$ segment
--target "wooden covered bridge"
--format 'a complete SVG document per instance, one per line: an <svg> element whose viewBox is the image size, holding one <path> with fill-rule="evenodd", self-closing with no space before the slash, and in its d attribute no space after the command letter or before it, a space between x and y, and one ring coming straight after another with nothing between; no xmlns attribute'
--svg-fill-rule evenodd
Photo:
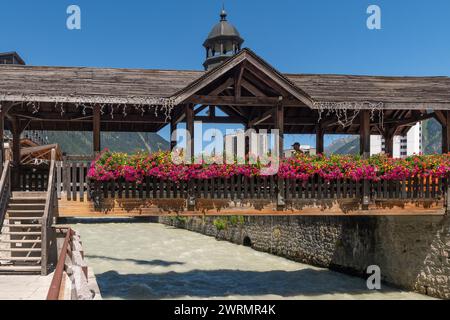
<svg viewBox="0 0 450 320"><path fill-rule="evenodd" d="M241 178L194 181L179 184L148 178L142 184L115 182L92 184L86 178L89 162L84 159L74 159L58 162L55 157L46 165L35 167L21 164L20 135L25 130L68 131L92 131L93 155L101 151L101 132L156 132L166 126L173 132L182 121L192 136L186 147L194 153L194 122L199 121L206 123L242 124L244 128L277 129L283 134L316 134L317 152L324 152L324 134L359 134L362 157L370 156L370 134L382 135L386 142L386 153L392 153L394 135L404 135L415 123L432 118L438 119L443 131L442 153L450 151L450 77L397 77L291 74L281 73L249 49L241 49L242 40L235 29L226 27L214 29L205 43L207 58L204 71L125 69L0 65L0 142L6 129L13 135L11 161L3 162L4 151L1 143L2 175L0 183L0 224L7 221L13 258L19 261L38 261L47 270L47 251L40 248L51 246L52 223L57 216L149 215L172 214L403 214L445 214L448 200L448 184L446 179L408 179L404 181L356 182L341 180L326 183L319 178L310 179L307 184L270 177ZM203 110L209 110L206 116L201 115Z"/></svg>

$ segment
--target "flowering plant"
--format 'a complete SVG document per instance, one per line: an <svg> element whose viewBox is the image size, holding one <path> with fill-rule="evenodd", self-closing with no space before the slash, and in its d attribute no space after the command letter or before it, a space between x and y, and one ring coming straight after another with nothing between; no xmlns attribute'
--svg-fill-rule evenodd
<svg viewBox="0 0 450 320"><path fill-rule="evenodd" d="M402 180L411 177L429 177L438 178L446 176L450 171L450 154L438 155L415 155L402 159L396 159L381 155L374 156L368 159L362 159L358 156L342 155L334 155L327 157L323 155L308 155L300 154L293 157L281 159L279 165L278 176L287 179L294 179L307 180L312 177L319 176L325 180L349 179L354 181L367 180L375 181L386 180ZM141 153L130 155L123 153L115 153L105 150L93 161L88 173L89 178L96 181L110 181L122 179L129 182L141 182L146 176L173 181L187 181L193 179L229 178L236 176L252 177L261 175L261 170L264 166L259 160L252 164L209 164L205 161L198 161L193 164L176 164L172 161L170 152L159 152L151 154Z"/></svg>

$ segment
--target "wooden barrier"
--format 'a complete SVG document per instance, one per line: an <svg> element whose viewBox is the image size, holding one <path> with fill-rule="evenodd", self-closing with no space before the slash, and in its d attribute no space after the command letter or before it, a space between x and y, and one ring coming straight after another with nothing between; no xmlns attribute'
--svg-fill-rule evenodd
<svg viewBox="0 0 450 320"><path fill-rule="evenodd" d="M345 179L326 181L318 176L310 178L306 181L295 179L283 179L282 190L279 190L278 176L254 177L235 176L227 179L220 178L174 182L169 180L162 180L155 177L147 177L141 182L128 182L123 180L103 182L91 182L92 194L101 199L115 198L183 199L228 199L232 200L255 199L261 199L275 201L279 194L287 201L296 199L311 200L350 199L362 200L365 195L370 202L378 200L441 200L446 192L444 179L433 179L429 177L424 179L410 178L405 180L379 181L356 181ZM366 191L364 186L367 182Z"/></svg>

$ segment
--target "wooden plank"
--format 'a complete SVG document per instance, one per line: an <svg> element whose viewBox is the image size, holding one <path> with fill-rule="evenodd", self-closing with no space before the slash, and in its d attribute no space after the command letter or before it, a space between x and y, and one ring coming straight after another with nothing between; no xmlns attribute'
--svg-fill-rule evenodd
<svg viewBox="0 0 450 320"><path fill-rule="evenodd" d="M412 179L410 175L407 179L407 194L406 196L409 200L412 196Z"/></svg>
<svg viewBox="0 0 450 320"><path fill-rule="evenodd" d="M61 198L62 184L62 163L63 162L59 161L57 162L56 163L56 176L57 192L57 196L59 200Z"/></svg>
<svg viewBox="0 0 450 320"><path fill-rule="evenodd" d="M434 177L430 177L430 197L433 199L437 198L436 197L436 179Z"/></svg>
<svg viewBox="0 0 450 320"><path fill-rule="evenodd" d="M86 182L87 194L87 200L90 201L91 201L91 183L92 183L89 178L86 178Z"/></svg>
<svg viewBox="0 0 450 320"><path fill-rule="evenodd" d="M157 181L156 177L152 177L152 192L153 198L157 198Z"/></svg>
<svg viewBox="0 0 450 320"><path fill-rule="evenodd" d="M117 193L118 198L121 199L123 196L123 183L125 183L121 180L123 179L118 179L116 183L117 185L118 192Z"/></svg>
<svg viewBox="0 0 450 320"><path fill-rule="evenodd" d="M407 197L407 180L405 179L404 178L401 182L401 197L402 199L406 199Z"/></svg>
<svg viewBox="0 0 450 320"><path fill-rule="evenodd" d="M82 202L84 201L85 183L84 179L85 177L85 163L80 163L79 167L79 171L80 189L79 188L80 201Z"/></svg>
<svg viewBox="0 0 450 320"><path fill-rule="evenodd" d="M139 197L141 200L144 196L144 186L142 180L140 183L139 181L138 187L139 191L138 195L139 193Z"/></svg>
<svg viewBox="0 0 450 320"><path fill-rule="evenodd" d="M137 189L136 187L136 183L134 180L131 184L131 194L132 198L136 198L136 193Z"/></svg>
<svg viewBox="0 0 450 320"><path fill-rule="evenodd" d="M112 180L111 180L109 184L109 192L110 196L112 199L116 198L116 181Z"/></svg>
<svg viewBox="0 0 450 320"><path fill-rule="evenodd" d="M71 200L71 195L69 191L69 183L70 179L68 170L68 162L64 160L62 163L63 167L63 190L66 194L66 197L68 201Z"/></svg>
<svg viewBox="0 0 450 320"><path fill-rule="evenodd" d="M145 176L145 180L144 178L145 184L145 193L147 198L150 198L150 178L149 176Z"/></svg>
<svg viewBox="0 0 450 320"><path fill-rule="evenodd" d="M419 196L418 191L419 193L419 179L416 175L414 178L413 189L413 198L417 199Z"/></svg>
<svg viewBox="0 0 450 320"><path fill-rule="evenodd" d="M126 199L130 198L130 183L128 181L124 181L125 185L125 198L128 198Z"/></svg>
<svg viewBox="0 0 450 320"><path fill-rule="evenodd" d="M255 177L250 177L250 198L253 199L255 198L255 185L254 181Z"/></svg>
<svg viewBox="0 0 450 320"><path fill-rule="evenodd" d="M77 167L75 162L74 162L72 163L71 164L71 184L72 196L72 200L76 201L77 197Z"/></svg>
<svg viewBox="0 0 450 320"><path fill-rule="evenodd" d="M424 198L424 178L422 177L420 177L419 182L419 198Z"/></svg>

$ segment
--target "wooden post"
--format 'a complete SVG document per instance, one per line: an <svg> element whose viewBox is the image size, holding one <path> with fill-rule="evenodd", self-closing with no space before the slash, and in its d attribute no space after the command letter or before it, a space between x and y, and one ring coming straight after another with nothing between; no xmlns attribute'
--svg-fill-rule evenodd
<svg viewBox="0 0 450 320"><path fill-rule="evenodd" d="M444 111L442 112L445 116L445 122L446 123L442 124L442 153L445 154L450 152L450 111Z"/></svg>
<svg viewBox="0 0 450 320"><path fill-rule="evenodd" d="M191 160L194 156L195 147L194 142L194 106L193 104L189 104L187 105L186 106L186 128L187 132L189 132L190 137L187 141L186 152L190 153Z"/></svg>
<svg viewBox="0 0 450 320"><path fill-rule="evenodd" d="M279 146L278 144L279 152L279 159L281 160L285 154L283 154L284 148L284 108L281 102L276 106L275 118L275 129L279 129ZM284 180L278 177L278 185L277 208L280 209L285 206L284 187Z"/></svg>
<svg viewBox="0 0 450 320"><path fill-rule="evenodd" d="M20 122L19 118L15 117L13 118L12 119L12 134L13 138L12 153L13 164L16 166L19 166L21 161L20 152L20 136L22 131L20 127Z"/></svg>
<svg viewBox="0 0 450 320"><path fill-rule="evenodd" d="M276 127L279 131L279 155L281 159L284 155L284 109L283 104L279 103L276 108Z"/></svg>
<svg viewBox="0 0 450 320"><path fill-rule="evenodd" d="M392 157L393 157L394 147L394 134L388 133L387 132L384 136L385 144L385 154L389 155Z"/></svg>
<svg viewBox="0 0 450 320"><path fill-rule="evenodd" d="M4 112L2 109L0 112L0 175L3 170L3 162L5 161L4 144L4 121L5 119Z"/></svg>
<svg viewBox="0 0 450 320"><path fill-rule="evenodd" d="M173 134L176 130L177 129L177 125L175 121L173 120L171 120L170 125L170 150L172 151L175 147L177 143L176 139L175 141L171 140L173 139Z"/></svg>
<svg viewBox="0 0 450 320"><path fill-rule="evenodd" d="M368 110L361 110L360 117L360 153L362 157L362 158L366 159L370 157L370 111Z"/></svg>
<svg viewBox="0 0 450 320"><path fill-rule="evenodd" d="M251 137L249 134L248 138L246 134L244 136L245 141L244 145L245 151L244 149L245 155L246 158L249 155L250 151L250 143ZM244 128L245 132L243 133L247 133L248 130L253 128L248 124L250 123L246 123Z"/></svg>
<svg viewBox="0 0 450 320"><path fill-rule="evenodd" d="M361 110L360 119L360 152L363 159L368 159L370 156L370 115L369 110ZM362 210L368 210L370 199L370 186L368 180L363 180L362 205Z"/></svg>
<svg viewBox="0 0 450 320"><path fill-rule="evenodd" d="M194 141L194 104L188 104L185 109L186 121L186 129L189 134L189 136L186 142L186 152L188 156L188 160L191 161L194 157L195 146ZM187 210L195 210L195 203L194 186L194 182L192 179L188 182L187 199Z"/></svg>
<svg viewBox="0 0 450 320"><path fill-rule="evenodd" d="M324 152L324 131L321 125L319 123L316 128L316 153L319 154L323 154Z"/></svg>
<svg viewBox="0 0 450 320"><path fill-rule="evenodd" d="M98 105L94 105L93 112L93 149L94 155L97 155L101 150L101 115L100 106Z"/></svg>

